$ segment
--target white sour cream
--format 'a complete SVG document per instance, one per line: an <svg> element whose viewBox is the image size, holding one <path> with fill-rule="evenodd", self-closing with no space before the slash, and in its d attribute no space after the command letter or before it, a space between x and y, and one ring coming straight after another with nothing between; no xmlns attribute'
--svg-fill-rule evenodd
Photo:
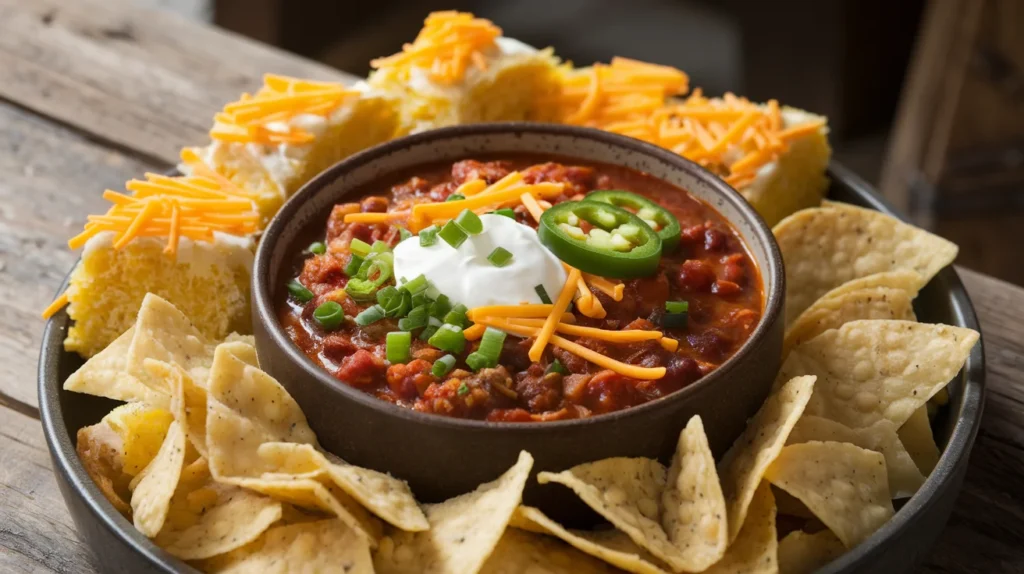
<svg viewBox="0 0 1024 574"><path fill-rule="evenodd" d="M533 229L502 215L487 214L480 216L485 231L475 236L471 236L455 250L441 238L433 246L423 247L415 236L400 243L394 250L394 276L410 280L422 274L441 293L470 308L487 305L517 305L523 302L542 303L534 288L541 284L552 299L557 297L568 276L560 260L542 245ZM487 258L496 247L503 247L514 255L512 259L505 267L496 267Z"/></svg>

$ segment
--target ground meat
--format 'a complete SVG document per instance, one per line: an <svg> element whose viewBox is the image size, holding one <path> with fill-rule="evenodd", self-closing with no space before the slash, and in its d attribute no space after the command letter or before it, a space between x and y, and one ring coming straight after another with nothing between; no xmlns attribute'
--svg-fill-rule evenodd
<svg viewBox="0 0 1024 574"><path fill-rule="evenodd" d="M347 283L347 277L344 272L344 267L347 259L328 253L328 254L312 256L305 260L302 271L298 279L305 287L318 296L344 287Z"/></svg>
<svg viewBox="0 0 1024 574"><path fill-rule="evenodd" d="M575 403L579 403L582 399L586 391L589 382L593 375L587 374L571 374L573 375L564 376L562 380L563 385L562 394L566 400Z"/></svg>
<svg viewBox="0 0 1024 574"><path fill-rule="evenodd" d="M346 358L359 350L357 346L352 343L350 335L342 333L330 333L322 340L322 353L324 357L336 363L340 363Z"/></svg>
<svg viewBox="0 0 1024 574"><path fill-rule="evenodd" d="M418 177L413 177L403 183L392 187L391 190L393 200L397 203L401 203L420 196L425 195L432 185L425 179Z"/></svg>
<svg viewBox="0 0 1024 574"><path fill-rule="evenodd" d="M589 363L584 359L574 354L554 346L551 350L555 358L558 359L567 370L572 373L587 373L589 370Z"/></svg>
<svg viewBox="0 0 1024 574"><path fill-rule="evenodd" d="M525 370L531 366L532 362L529 357L528 352L533 343L533 339L529 338L525 339L516 337L506 337L503 346L501 354L501 363L509 368L513 372L517 372Z"/></svg>
<svg viewBox="0 0 1024 574"><path fill-rule="evenodd" d="M386 374L388 386L397 397L406 400L413 400L425 392L430 385L436 382L436 378L430 373L432 364L426 360L416 359L406 364L394 364L389 367Z"/></svg>
<svg viewBox="0 0 1024 574"><path fill-rule="evenodd" d="M453 182L448 182L436 185L431 188L428 194L430 201L435 202L441 202L446 201L451 194L457 189L457 185Z"/></svg>
<svg viewBox="0 0 1024 574"><path fill-rule="evenodd" d="M452 377L440 384L429 385L421 398L417 400L413 409L448 416L482 419L493 409L514 407L515 392L512 388L513 382L508 372L502 365L496 368L486 368L465 378Z"/></svg>
<svg viewBox="0 0 1024 574"><path fill-rule="evenodd" d="M550 162L532 166L523 171L524 182L529 183L550 182L566 184L567 189L565 195L584 194L594 189L595 177L595 172L593 168L577 166L568 166Z"/></svg>
<svg viewBox="0 0 1024 574"><path fill-rule="evenodd" d="M638 390L635 381L609 370L603 370L594 375L588 383L582 402L587 408L596 413L602 413L609 412L633 405L639 404L645 400L643 396Z"/></svg>
<svg viewBox="0 0 1024 574"><path fill-rule="evenodd" d="M680 289L687 292L710 292L713 285L716 279L715 272L711 265L701 260L695 260L691 259L683 262L680 267L677 279L677 283Z"/></svg>
<svg viewBox="0 0 1024 574"><path fill-rule="evenodd" d="M364 349L360 349L343 359L339 368L335 371L334 376L340 380L356 387L373 385L375 378L384 372L386 367L384 361L372 353Z"/></svg>
<svg viewBox="0 0 1024 574"><path fill-rule="evenodd" d="M512 166L507 162L500 161L488 162L481 162L474 160L463 160L453 164L451 172L454 182L458 185L477 179L482 179L489 184L492 184L509 174L512 170Z"/></svg>
<svg viewBox="0 0 1024 574"><path fill-rule="evenodd" d="M531 412L535 413L555 410L559 408L562 389L562 375L556 372L546 373L544 367L538 364L531 364L528 369L516 375L515 390L519 396L519 401L525 401Z"/></svg>

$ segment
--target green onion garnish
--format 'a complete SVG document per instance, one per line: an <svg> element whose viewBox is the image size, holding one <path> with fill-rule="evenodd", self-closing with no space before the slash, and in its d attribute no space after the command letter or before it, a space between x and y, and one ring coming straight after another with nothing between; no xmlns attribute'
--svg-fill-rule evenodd
<svg viewBox="0 0 1024 574"><path fill-rule="evenodd" d="M688 312L688 301L666 301L665 305L665 309L667 313L684 313Z"/></svg>
<svg viewBox="0 0 1024 574"><path fill-rule="evenodd" d="M377 289L387 281L392 276L392 267L385 257L376 257L364 262L356 277L349 280L344 290L354 299L359 300L373 299Z"/></svg>
<svg viewBox="0 0 1024 574"><path fill-rule="evenodd" d="M514 210L510 208L501 208L490 213L500 215L510 218L514 220L516 219L516 215Z"/></svg>
<svg viewBox="0 0 1024 574"><path fill-rule="evenodd" d="M326 254L326 245L321 242L314 242L306 249L311 253L318 255Z"/></svg>
<svg viewBox="0 0 1024 574"><path fill-rule="evenodd" d="M399 242L401 242L412 237L412 233L407 229L403 227L398 227L399 235L400 237Z"/></svg>
<svg viewBox="0 0 1024 574"><path fill-rule="evenodd" d="M464 305L460 303L453 306L451 310L443 317L443 322L447 324L457 325L461 328L465 328L468 323L467 313L469 309Z"/></svg>
<svg viewBox="0 0 1024 574"><path fill-rule="evenodd" d="M466 364L475 372L485 368L492 367L489 358L479 352L474 352L466 357Z"/></svg>
<svg viewBox="0 0 1024 574"><path fill-rule="evenodd" d="M443 319L452 308L449 298L445 294L440 294L431 305L430 310L430 315L439 319Z"/></svg>
<svg viewBox="0 0 1024 574"><path fill-rule="evenodd" d="M471 235L477 235L483 231L483 225L478 215L468 209L465 209L456 217L455 222L462 230Z"/></svg>
<svg viewBox="0 0 1024 574"><path fill-rule="evenodd" d="M464 195L460 194L457 194L453 193L444 201L448 202L453 201L458 201L466 199Z"/></svg>
<svg viewBox="0 0 1024 574"><path fill-rule="evenodd" d="M350 258L344 269L345 274L350 277L353 277L357 275L360 268L364 262L364 258L357 255L353 253Z"/></svg>
<svg viewBox="0 0 1024 574"><path fill-rule="evenodd" d="M534 289L541 301L545 304L552 304L552 301L543 285L537 284Z"/></svg>
<svg viewBox="0 0 1024 574"><path fill-rule="evenodd" d="M667 301L665 304L666 313L661 317L661 326L668 329L681 329L687 327L688 317L688 302L684 301Z"/></svg>
<svg viewBox="0 0 1024 574"><path fill-rule="evenodd" d="M510 263L513 258L513 254L507 250L501 247L497 247L488 255L487 259L496 267L503 267Z"/></svg>
<svg viewBox="0 0 1024 574"><path fill-rule="evenodd" d="M428 247L437 243L439 229L436 225L432 225L420 231L418 235L421 247Z"/></svg>
<svg viewBox="0 0 1024 574"><path fill-rule="evenodd" d="M433 376L439 378L443 377L453 370L456 363L454 355L448 354L436 360L433 364L431 371Z"/></svg>
<svg viewBox="0 0 1024 574"><path fill-rule="evenodd" d="M287 284L287 288L291 296L297 301L301 303L306 303L314 298L314 294L299 282L298 279L293 279Z"/></svg>
<svg viewBox="0 0 1024 574"><path fill-rule="evenodd" d="M385 318L385 313L383 309L380 305L374 305L357 314L354 319L355 323L360 326L365 326L376 322Z"/></svg>
<svg viewBox="0 0 1024 574"><path fill-rule="evenodd" d="M469 393L470 391L469 387L464 383L462 383L457 390L458 397L459 396L463 396Z"/></svg>
<svg viewBox="0 0 1024 574"><path fill-rule="evenodd" d="M410 310L407 315L399 320L398 325L399 329L403 331L410 331L427 326L429 317L427 305L421 305Z"/></svg>
<svg viewBox="0 0 1024 574"><path fill-rule="evenodd" d="M371 247L370 253L381 253L390 252L391 248L389 244L385 242L380 240L376 240Z"/></svg>
<svg viewBox="0 0 1024 574"><path fill-rule="evenodd" d="M339 328L344 320L344 313L341 305L334 301L327 301L318 306L314 311L313 316L315 320L324 330L331 331L335 330Z"/></svg>
<svg viewBox="0 0 1024 574"><path fill-rule="evenodd" d="M420 334L419 339L423 341L428 341L437 331L443 323L438 319L434 317L428 317L428 324L422 331Z"/></svg>
<svg viewBox="0 0 1024 574"><path fill-rule="evenodd" d="M393 364L406 362L410 359L411 339L411 335L409 332L395 331L387 333L386 338L386 359Z"/></svg>
<svg viewBox="0 0 1024 574"><path fill-rule="evenodd" d="M370 252L371 246L365 242L357 238L353 238L350 242L349 247L350 251L355 254L365 258Z"/></svg>
<svg viewBox="0 0 1024 574"><path fill-rule="evenodd" d="M402 288L414 295L422 292L428 287L428 282L424 275L422 273L413 279L402 284Z"/></svg>
<svg viewBox="0 0 1024 574"><path fill-rule="evenodd" d="M381 306L386 308L388 304L392 301L392 298L399 295L398 289L393 286L387 286L382 288L376 292L376 300Z"/></svg>
<svg viewBox="0 0 1024 574"><path fill-rule="evenodd" d="M465 345L465 338L461 327L450 324L444 324L438 328L436 332L429 338L428 343L435 347L448 352L458 354L463 352Z"/></svg>
<svg viewBox="0 0 1024 574"><path fill-rule="evenodd" d="M467 233L462 229L453 221L448 221L441 229L438 234L441 239L442 239L452 247L457 249L468 237Z"/></svg>
<svg viewBox="0 0 1024 574"><path fill-rule="evenodd" d="M557 359L554 359L552 363L549 365L545 371L545 374L554 372L563 375L569 375L570 373L568 369Z"/></svg>
<svg viewBox="0 0 1024 574"><path fill-rule="evenodd" d="M501 354L504 341L506 337L506 333L492 327L487 327L484 333L479 347L475 354L481 355L486 361L485 366L493 367L497 366Z"/></svg>

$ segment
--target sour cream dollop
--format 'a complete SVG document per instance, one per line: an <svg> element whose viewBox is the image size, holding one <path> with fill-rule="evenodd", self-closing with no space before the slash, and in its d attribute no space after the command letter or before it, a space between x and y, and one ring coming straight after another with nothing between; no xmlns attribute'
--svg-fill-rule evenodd
<svg viewBox="0 0 1024 574"><path fill-rule="evenodd" d="M441 239L431 246L423 247L415 236L400 243L394 248L394 269L396 277L412 280L421 274L440 292L454 302L461 303L469 308L488 305L517 305L523 302L542 303L534 287L541 284L552 299L556 299L568 276L559 259L542 245L533 229L502 215L486 214L480 216L484 230L478 235L472 235L456 249ZM496 267L486 258L499 246L512 253L513 259L504 267Z"/></svg>

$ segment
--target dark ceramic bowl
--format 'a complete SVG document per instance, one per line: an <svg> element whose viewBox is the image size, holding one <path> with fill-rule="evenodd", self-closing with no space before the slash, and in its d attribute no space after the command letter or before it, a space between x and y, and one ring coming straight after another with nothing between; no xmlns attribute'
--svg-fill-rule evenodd
<svg viewBox="0 0 1024 574"><path fill-rule="evenodd" d="M712 448L721 454L743 430L746 421L763 403L779 366L783 323L784 273L780 254L770 230L739 194L710 173L678 155L636 140L591 129L555 125L514 123L461 126L422 133L383 144L338 163L309 182L283 208L267 228L256 255L253 276L253 323L261 366L282 383L297 400L325 448L353 463L392 473L408 481L418 497L431 502L469 491L513 465L520 450L528 450L535 458L534 471L557 471L588 461L619 456L669 458L682 428L693 414L701 414ZM452 418L412 411L377 399L338 381L307 358L283 330L276 313L296 255L309 243L311 229L321 231L334 204L354 200L393 175L419 166L476 157L526 153L568 161L581 160L622 166L647 173L682 188L717 209L738 230L761 272L765 304L762 320L744 346L714 372L681 391L637 407L584 419L542 423L500 423ZM587 518L576 498L557 488L530 482L525 500L562 519L578 523Z"/></svg>

